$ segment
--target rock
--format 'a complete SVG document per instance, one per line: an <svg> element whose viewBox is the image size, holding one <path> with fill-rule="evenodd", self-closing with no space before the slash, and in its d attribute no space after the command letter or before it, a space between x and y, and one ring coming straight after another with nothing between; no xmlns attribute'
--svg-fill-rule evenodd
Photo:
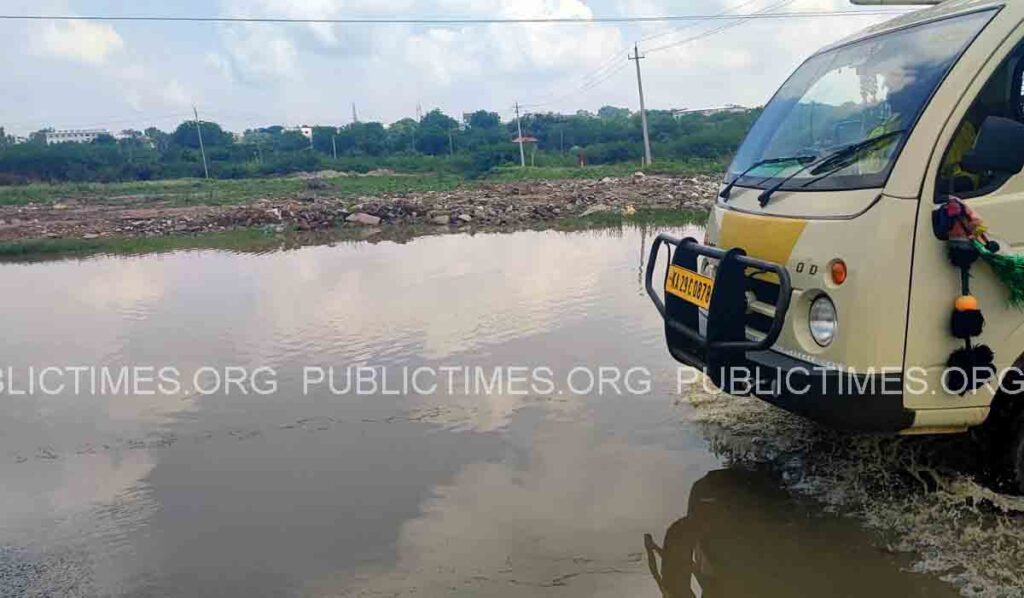
<svg viewBox="0 0 1024 598"><path fill-rule="evenodd" d="M361 212L360 212L349 215L345 220L348 222L356 223L364 225L373 226L380 224L382 218Z"/></svg>
<svg viewBox="0 0 1024 598"><path fill-rule="evenodd" d="M634 216L636 213L636 209L631 205L627 205L623 210L623 215L628 217L630 216Z"/></svg>
<svg viewBox="0 0 1024 598"><path fill-rule="evenodd" d="M98 238L99 236L100 235L94 233L91 233L83 235L83 239L89 239L89 240Z"/></svg>
<svg viewBox="0 0 1024 598"><path fill-rule="evenodd" d="M594 214L608 212L613 210L610 206L603 204L597 204L586 209L581 215L583 217L589 216Z"/></svg>
<svg viewBox="0 0 1024 598"><path fill-rule="evenodd" d="M636 180L642 180L646 178L646 175L642 172L638 171L633 174L633 179Z"/></svg>
<svg viewBox="0 0 1024 598"><path fill-rule="evenodd" d="M600 180L600 183L605 184L613 183L616 180L611 177L605 177Z"/></svg>
<svg viewBox="0 0 1024 598"><path fill-rule="evenodd" d="M473 219L470 215L466 214L459 214L457 217L458 220L464 223L468 223L472 221Z"/></svg>
<svg viewBox="0 0 1024 598"><path fill-rule="evenodd" d="M431 222L438 225L448 225L450 221L450 217L443 215L438 215L431 218Z"/></svg>

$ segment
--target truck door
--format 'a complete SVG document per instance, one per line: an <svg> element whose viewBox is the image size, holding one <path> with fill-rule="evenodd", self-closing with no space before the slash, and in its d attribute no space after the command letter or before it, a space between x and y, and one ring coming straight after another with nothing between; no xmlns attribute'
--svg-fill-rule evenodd
<svg viewBox="0 0 1024 598"><path fill-rule="evenodd" d="M969 156L987 119L1011 119L1024 125L1024 48L1019 27L1005 51L997 51L955 108L939 138L924 185L916 236L910 300L906 368L919 368L921 382L905 394L905 406L919 410L915 426L926 427L930 420L937 426L975 425L984 419L998 380L994 380L990 386L964 396L942 386L941 376L949 355L964 344L950 334L949 323L954 300L960 294L959 271L950 262L946 254L946 244L936 237L931 225L931 214L950 194L959 197L985 221L991 237L1000 243L1002 253L1024 253L1024 174L977 172L971 170ZM1024 351L1024 312L1009 306L1007 288L997 279L988 265L979 261L971 270L971 292L980 302L987 326L976 342L986 344L994 351L997 370L1001 372L1015 363Z"/></svg>

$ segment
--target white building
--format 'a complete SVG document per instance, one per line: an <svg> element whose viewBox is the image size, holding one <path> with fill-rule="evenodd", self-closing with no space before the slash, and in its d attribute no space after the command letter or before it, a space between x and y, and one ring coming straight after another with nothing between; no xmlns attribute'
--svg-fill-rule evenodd
<svg viewBox="0 0 1024 598"><path fill-rule="evenodd" d="M679 109L673 110L673 116L678 117L689 114L699 114L704 116L708 116L725 113L740 113L748 111L750 109L743 106L732 104L728 104L721 107L697 109Z"/></svg>
<svg viewBox="0 0 1024 598"><path fill-rule="evenodd" d="M68 143L92 143L99 135L111 135L106 129L82 129L80 130L61 130L49 131L45 133L45 139L47 144Z"/></svg>

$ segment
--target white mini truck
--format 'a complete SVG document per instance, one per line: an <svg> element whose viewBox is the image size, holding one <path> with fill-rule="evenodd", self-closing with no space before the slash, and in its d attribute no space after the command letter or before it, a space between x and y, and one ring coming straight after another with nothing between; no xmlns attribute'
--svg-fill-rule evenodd
<svg viewBox="0 0 1024 598"><path fill-rule="evenodd" d="M819 51L804 62L769 101L735 155L709 219L706 239L676 239L663 235L655 241L648 264L646 289L664 318L668 349L678 361L704 370L718 386L732 394L756 396L791 411L836 427L873 432L908 434L956 433L984 425L996 439L1016 489L1024 491L1024 392L1024 378L1014 371L1024 367L1024 312L1009 301L1009 287L984 258L967 267L950 261L954 243L982 254L994 250L1007 257L1024 252L1024 1L951 0L898 17ZM984 326L957 337L950 313L962 309L983 310ZM654 287L655 261L664 246L673 248L660 292ZM949 375L952 363L967 350L972 371L959 378Z"/></svg>

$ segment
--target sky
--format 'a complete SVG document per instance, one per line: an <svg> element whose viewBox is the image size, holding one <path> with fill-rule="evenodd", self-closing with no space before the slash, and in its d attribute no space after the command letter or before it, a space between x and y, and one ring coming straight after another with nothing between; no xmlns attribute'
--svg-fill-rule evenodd
<svg viewBox="0 0 1024 598"><path fill-rule="evenodd" d="M812 19L751 20L693 42L657 49L722 27L726 23L619 23L480 25L367 25L0 21L4 50L0 55L0 123L9 133L24 134L41 128L172 129L197 107L201 117L238 132L255 126L312 124L341 125L351 122L353 102L360 120L391 122L436 108L455 116L478 109L493 110L509 121L516 100L529 112L572 112L609 105L638 108L635 66L627 60L627 48L640 39L644 87L648 109L703 108L732 104L762 106L793 69L818 48L890 17L868 15ZM178 0L174 4L155 0L0 0L0 14L27 14L302 17L346 18L455 17L477 18L634 16L739 13L770 9L787 12L854 9L847 0L554 0Z"/></svg>

